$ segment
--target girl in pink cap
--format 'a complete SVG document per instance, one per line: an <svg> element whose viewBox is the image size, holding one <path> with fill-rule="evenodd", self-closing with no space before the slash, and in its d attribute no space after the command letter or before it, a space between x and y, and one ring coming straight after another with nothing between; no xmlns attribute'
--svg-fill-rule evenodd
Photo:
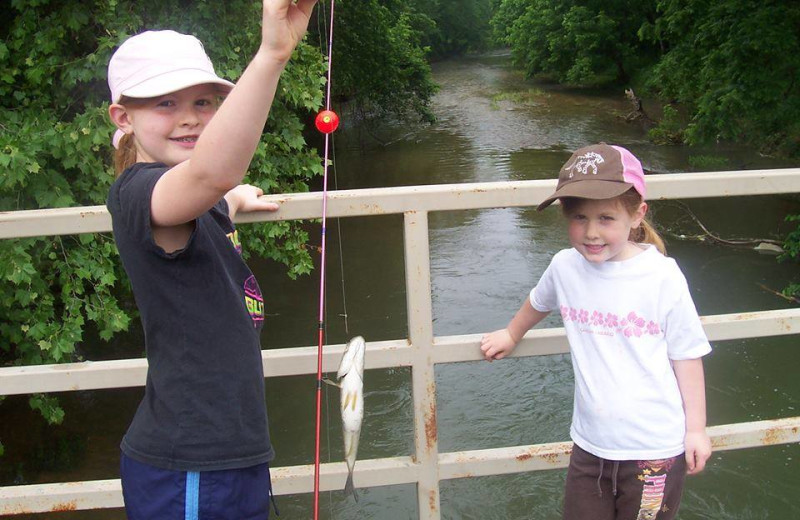
<svg viewBox="0 0 800 520"><path fill-rule="evenodd" d="M664 243L646 219L645 180L640 162L627 149L602 143L578 149L561 169L556 191L537 208L542 210L558 198L568 223L568 235L572 248L559 251L507 327L483 336L480 347L487 361L508 357L525 333L553 311L560 312L569 343L575 378L573 416L570 434L574 445L567 474L563 518L570 520L669 520L676 516L686 475L701 472L712 451L707 431L702 357L711 351L683 275L675 261L664 256Z"/></svg>
<svg viewBox="0 0 800 520"><path fill-rule="evenodd" d="M142 322L149 365L144 397L121 444L121 480L127 515L130 520L219 518L236 520L268 518L271 492L269 462L275 457L268 433L260 334L264 318L264 299L256 279L241 257L241 245L232 219L239 211L276 211L278 205L261 202L262 189L241 184L260 139L282 71L306 29L315 0L263 0L262 43L236 85L217 76L199 40L171 31L149 31L127 39L110 59L108 77L112 100L108 114L119 130L116 135L118 176L110 190L107 205L111 214L115 240L130 280Z"/></svg>

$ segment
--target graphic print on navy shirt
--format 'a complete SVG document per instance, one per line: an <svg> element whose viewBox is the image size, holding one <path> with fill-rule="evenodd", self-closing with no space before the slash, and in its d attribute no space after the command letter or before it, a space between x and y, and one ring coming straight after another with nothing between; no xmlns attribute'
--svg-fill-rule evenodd
<svg viewBox="0 0 800 520"><path fill-rule="evenodd" d="M262 294L260 288L254 275L250 275L245 281L243 286L244 290L246 307L253 322L255 328L264 320L264 303ZM239 239L238 230L234 230L233 232L226 234L238 254L242 255L242 246Z"/></svg>
<svg viewBox="0 0 800 520"><path fill-rule="evenodd" d="M252 275L244 282L245 299L246 305L254 326L257 327L264 319L264 304L262 294L254 275Z"/></svg>

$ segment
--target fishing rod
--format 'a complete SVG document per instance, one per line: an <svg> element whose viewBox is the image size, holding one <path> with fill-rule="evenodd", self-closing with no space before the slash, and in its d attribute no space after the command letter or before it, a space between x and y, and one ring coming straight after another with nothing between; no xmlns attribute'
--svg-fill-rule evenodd
<svg viewBox="0 0 800 520"><path fill-rule="evenodd" d="M325 110L321 111L316 117L315 124L318 130L324 134L324 161L322 205L321 250L319 303L318 326L318 349L317 362L315 444L314 475L314 520L318 520L319 516L320 447L321 427L322 389L322 369L324 334L324 311L325 289L327 202L329 155L330 134L338 128L339 119L336 113L331 110L331 86L334 8L335 0L331 0L328 42L328 63Z"/></svg>

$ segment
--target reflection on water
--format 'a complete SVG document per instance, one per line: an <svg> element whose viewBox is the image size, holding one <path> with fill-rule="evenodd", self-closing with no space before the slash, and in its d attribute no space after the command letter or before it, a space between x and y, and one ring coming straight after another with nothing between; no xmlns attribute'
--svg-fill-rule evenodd
<svg viewBox="0 0 800 520"><path fill-rule="evenodd" d="M737 148L657 147L648 142L642 128L622 122L629 108L621 92L601 93L532 85L509 68L507 55L492 55L437 64L434 75L443 88L432 104L439 124L421 128L385 147L361 143L347 128L336 136L336 185L351 188L552 178L574 148L602 140L626 145L655 172L686 172L690 155L723 155L732 169L789 166ZM430 235L435 335L479 333L505 326L556 251L567 246L558 209L537 213L532 207L430 214ZM572 403L572 373L568 355L463 364L436 367L440 452L567 440ZM117 478L117 446L140 397L141 388L65 394L66 424L50 430L28 409L26 397L12 397L3 402L0 434L7 451L0 476L5 484ZM336 220L329 225L328 342L339 343L358 333L373 341L407 337L401 215ZM739 520L800 517L799 445L716 453L705 473L688 481L681 519L727 518ZM718 342L707 360L709 425L798 415L800 384L795 373L800 357L794 338L790 337ZM794 275L797 267L748 251L672 239L667 246L684 271L701 315L782 308L788 304L759 286L781 289ZM442 518L549 519L559 516L564 470L442 482ZM413 454L413 407L409 369L371 370L365 374L366 414L359 452L360 459ZM251 262L265 294L267 313L263 343L267 349L316 344L317 277L288 281L281 268L267 261ZM314 377L268 378L268 405L277 466L313 463ZM689 207L711 230L722 236L776 237L784 229L783 216L799 207L790 197L759 197L690 201ZM358 503L338 492L323 494L322 518L417 518L415 485L364 489ZM45 469L33 462L37 447L52 438L81 439L73 449L81 453L70 468ZM336 390L326 390L322 461L343 459ZM652 205L658 223L681 235L699 232L676 204L666 200ZM282 518L309 518L312 496L278 497ZM125 518L120 511L35 516L66 519ZM129 352L140 352L141 336L136 331L116 342ZM544 326L560 326L558 317L550 316Z"/></svg>

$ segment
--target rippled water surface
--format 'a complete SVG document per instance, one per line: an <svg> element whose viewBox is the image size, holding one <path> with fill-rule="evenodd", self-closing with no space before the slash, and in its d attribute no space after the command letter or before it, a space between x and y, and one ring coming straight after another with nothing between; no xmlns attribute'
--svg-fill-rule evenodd
<svg viewBox="0 0 800 520"><path fill-rule="evenodd" d="M348 128L336 135L336 186L351 188L552 178L574 148L599 140L626 145L654 172L687 172L691 155L726 156L729 170L790 166L739 148L692 149L651 145L641 127L621 120L630 109L621 92L588 92L530 84L510 68L508 57L498 54L436 64L435 77L442 87L433 104L437 125L383 131L390 144L384 147ZM432 213L430 235L435 335L481 333L504 326L557 250L567 246L561 219L555 208L541 213L528 208ZM567 355L463 364L436 367L439 449L444 452L567 440L572 402L573 376ZM28 408L26 398L10 397L1 407L0 437L6 446L2 479L24 483L116 478L119 443L143 390L124 389L64 395L67 418L63 426L50 431ZM328 342L343 343L350 335L363 334L369 341L407 337L401 216L334 220L329 232ZM800 518L800 447L786 445L716 453L704 474L689 479L680 519L755 519ZM716 342L706 363L710 425L798 415L800 354L795 336ZM684 271L701 315L783 308L789 305L761 286L779 290L796 275L796 267L744 250L674 239L667 246ZM441 486L442 518L559 519L565 470L553 471L446 481ZM409 369L367 371L366 378L366 415L359 454L362 459L413 454L413 407ZM315 344L318 279L288 280L279 266L256 260L251 263L265 293L268 314L264 336L265 349ZM266 381L271 432L278 454L274 466L312 464L314 377L270 378ZM744 197L690 202L690 209L711 229L722 236L776 237L785 228L782 220L787 211L800 212L798 204L788 197ZM322 518L410 519L418 517L414 485L363 489L358 503L338 492L323 494ZM336 407L338 393L327 393L323 461L343 458ZM652 204L657 223L678 233L697 234L683 209L670 201ZM310 518L311 495L278 497L282 518ZM70 519L124 518L120 510L35 516ZM141 353L141 335L135 331L115 341L132 356ZM549 317L544 326L560 326L558 318Z"/></svg>

